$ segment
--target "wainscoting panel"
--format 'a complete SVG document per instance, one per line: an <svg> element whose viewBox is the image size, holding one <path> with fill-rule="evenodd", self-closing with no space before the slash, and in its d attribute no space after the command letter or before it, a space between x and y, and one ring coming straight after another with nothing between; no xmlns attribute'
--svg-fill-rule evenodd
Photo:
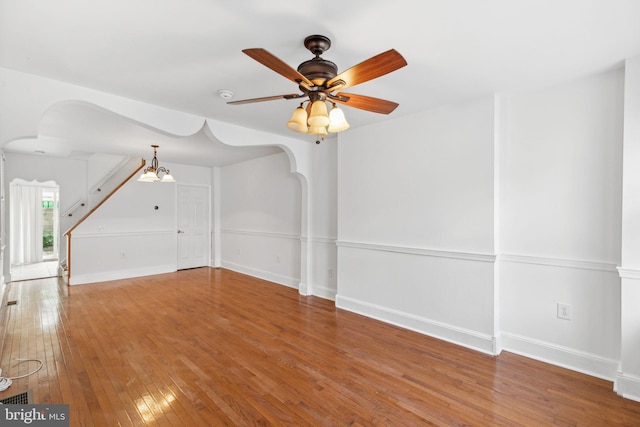
<svg viewBox="0 0 640 427"><path fill-rule="evenodd" d="M500 270L500 326L503 349L598 377L614 381L620 357L620 297L620 281L615 264L604 261L587 261L546 258L533 256L504 254L499 257ZM558 304L569 306L570 319L561 319L558 313Z"/></svg>
<svg viewBox="0 0 640 427"><path fill-rule="evenodd" d="M338 241L338 288L336 306L490 354L495 353L495 339L493 331L494 301L494 256L490 254L469 253L353 242Z"/></svg>
<svg viewBox="0 0 640 427"><path fill-rule="evenodd" d="M298 288L300 281L300 236L281 233L266 232L251 230L238 230L222 229L221 234L221 265L225 268L264 279L290 287Z"/></svg>
<svg viewBox="0 0 640 427"><path fill-rule="evenodd" d="M177 271L176 230L150 230L152 231L105 233L72 233L70 266L71 272L69 284L74 285L136 277Z"/></svg>

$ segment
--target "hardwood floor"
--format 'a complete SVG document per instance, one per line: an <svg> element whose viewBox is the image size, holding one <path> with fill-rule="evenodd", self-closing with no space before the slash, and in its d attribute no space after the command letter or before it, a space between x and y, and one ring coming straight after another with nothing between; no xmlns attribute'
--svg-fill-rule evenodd
<svg viewBox="0 0 640 427"><path fill-rule="evenodd" d="M0 398L31 389L35 403L69 403L72 426L156 425L161 426L279 425L307 426L432 425L515 426L640 425L640 403L617 397L611 383L508 353L493 357L334 308L333 301L301 296L295 290L225 270L203 268L142 278L70 287L54 278L8 284L7 299L18 304L2 307L1 319L5 332L0 362L4 377L24 375L38 365L32 362L18 364L15 358L37 358L44 362L42 369L30 377L15 380Z"/></svg>

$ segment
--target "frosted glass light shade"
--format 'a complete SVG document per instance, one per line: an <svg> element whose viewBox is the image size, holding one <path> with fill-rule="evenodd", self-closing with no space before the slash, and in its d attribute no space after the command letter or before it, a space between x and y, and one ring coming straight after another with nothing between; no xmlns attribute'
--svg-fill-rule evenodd
<svg viewBox="0 0 640 427"><path fill-rule="evenodd" d="M308 133L316 135L326 136L328 133L326 127L322 126L310 126L309 131Z"/></svg>
<svg viewBox="0 0 640 427"><path fill-rule="evenodd" d="M312 103L311 110L308 121L308 124L313 127L324 127L328 126L330 121L326 105L324 101L319 100Z"/></svg>
<svg viewBox="0 0 640 427"><path fill-rule="evenodd" d="M174 178L169 174L165 174L161 180L159 181L164 182L176 182Z"/></svg>
<svg viewBox="0 0 640 427"><path fill-rule="evenodd" d="M340 132L345 130L349 128L350 126L346 120L343 111L334 105L330 112L330 123L328 127L328 132Z"/></svg>
<svg viewBox="0 0 640 427"><path fill-rule="evenodd" d="M150 182L157 181L158 179L154 172L148 171L150 172L143 173L139 178L137 181L142 182Z"/></svg>
<svg viewBox="0 0 640 427"><path fill-rule="evenodd" d="M294 111L290 120L287 124L287 127L292 130L301 133L307 133L307 113L305 109L301 107L297 107Z"/></svg>

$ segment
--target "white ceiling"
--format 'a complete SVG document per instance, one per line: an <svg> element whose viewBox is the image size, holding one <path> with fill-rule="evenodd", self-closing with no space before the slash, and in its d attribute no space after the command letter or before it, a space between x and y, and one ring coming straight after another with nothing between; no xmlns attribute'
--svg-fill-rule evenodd
<svg viewBox="0 0 640 427"><path fill-rule="evenodd" d="M336 63L341 71L393 47L409 62L405 68L348 90L352 92L399 102L400 106L389 116L343 108L353 128L492 93L510 93L544 87L621 66L625 58L640 55L640 0L453 0L339 1L329 0L309 4L280 0L120 0L98 1L76 0L0 0L0 67L37 75L205 117L288 136L298 136L284 127L297 102L285 100L230 106L216 94L221 88L233 91L233 100L298 92L296 85L240 52L245 48L262 47L294 67L313 56L303 47L303 39L310 34L327 35L333 44L323 57ZM59 124L46 123L56 130L60 153L104 151L110 131L130 135L129 150L136 142L150 152L149 141L154 136L133 126L123 126L107 114L90 114L91 120L78 120L67 114ZM234 149L223 150L221 144L207 145L207 136L199 133L189 150L172 154L169 161L200 164L233 155ZM34 149L39 141L12 142L0 139L5 150ZM269 152L236 149L250 157ZM128 152L126 146L110 148L112 154ZM207 146L211 153L203 158L200 150Z"/></svg>

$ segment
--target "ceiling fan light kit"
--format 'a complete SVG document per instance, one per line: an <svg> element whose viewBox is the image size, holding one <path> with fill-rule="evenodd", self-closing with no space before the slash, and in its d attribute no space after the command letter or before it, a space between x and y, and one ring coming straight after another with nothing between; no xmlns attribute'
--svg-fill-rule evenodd
<svg viewBox="0 0 640 427"><path fill-rule="evenodd" d="M289 121L286 126L290 129L297 132L302 133L307 133L308 129L307 117L307 113L302 104L295 109L290 120Z"/></svg>
<svg viewBox="0 0 640 427"><path fill-rule="evenodd" d="M326 106L325 102L321 100L318 100L311 103L311 111L309 117L308 122L311 127L325 127L329 125L329 117Z"/></svg>
<svg viewBox="0 0 640 427"><path fill-rule="evenodd" d="M347 122L343 111L337 107L335 103L333 103L333 106L330 111L329 114L330 123L327 130L334 133L339 132L346 130L350 127L349 123Z"/></svg>
<svg viewBox="0 0 640 427"><path fill-rule="evenodd" d="M328 132L326 127L322 126L310 126L309 129L308 133L319 136L324 136L328 135Z"/></svg>
<svg viewBox="0 0 640 427"><path fill-rule="evenodd" d="M243 49L243 52L258 62L297 84L301 94L289 94L227 102L234 105L283 99L294 99L307 98L294 111L286 126L296 132L323 136L348 129L349 125L343 112L335 103L381 114L389 114L399 105L394 102L362 95L346 93L337 91L366 82L399 69L407 64L404 58L395 50L391 49L362 62L340 73L336 64L320 56L331 47L331 40L323 35L312 35L305 38L304 45L315 57L302 63L295 69L262 48ZM327 113L327 103L330 103L331 110Z"/></svg>

